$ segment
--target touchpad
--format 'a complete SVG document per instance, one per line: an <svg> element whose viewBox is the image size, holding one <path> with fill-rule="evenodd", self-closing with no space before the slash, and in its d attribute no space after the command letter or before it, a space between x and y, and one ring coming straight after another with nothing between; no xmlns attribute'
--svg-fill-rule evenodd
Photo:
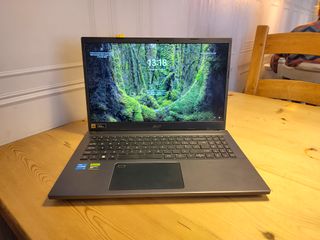
<svg viewBox="0 0 320 240"><path fill-rule="evenodd" d="M115 165L111 182L109 190L136 190L159 189L171 189L184 188L184 184L181 170L180 163L119 163Z"/></svg>

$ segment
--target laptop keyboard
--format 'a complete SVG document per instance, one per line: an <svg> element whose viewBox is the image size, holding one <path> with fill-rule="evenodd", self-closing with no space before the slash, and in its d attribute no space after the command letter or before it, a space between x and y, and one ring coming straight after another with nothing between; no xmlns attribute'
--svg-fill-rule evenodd
<svg viewBox="0 0 320 240"><path fill-rule="evenodd" d="M89 143L80 160L140 160L157 159L162 160L197 159L213 159L234 158L235 155L222 135L218 136L199 135L197 136L178 136L166 135L160 136L91 136Z"/></svg>

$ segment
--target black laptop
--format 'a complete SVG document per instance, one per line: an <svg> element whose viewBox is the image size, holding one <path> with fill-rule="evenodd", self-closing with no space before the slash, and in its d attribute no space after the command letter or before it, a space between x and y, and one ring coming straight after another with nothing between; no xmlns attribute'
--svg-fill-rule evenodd
<svg viewBox="0 0 320 240"><path fill-rule="evenodd" d="M225 129L228 77L230 63L231 39L136 38L105 38L83 37L82 42L83 61L89 131L83 139L49 193L49 198L58 199L81 199L133 197L196 196L207 195L219 196L236 195L252 195L267 194L271 191L229 134Z"/></svg>

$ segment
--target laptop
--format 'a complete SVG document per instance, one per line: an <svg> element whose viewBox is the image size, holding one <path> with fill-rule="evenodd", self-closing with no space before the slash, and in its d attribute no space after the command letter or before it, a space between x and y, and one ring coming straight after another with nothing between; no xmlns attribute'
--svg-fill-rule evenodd
<svg viewBox="0 0 320 240"><path fill-rule="evenodd" d="M229 69L230 65L231 39L146 38L112 38L82 37L83 62L89 131L81 142L47 196L51 199L81 199L139 197L204 196L258 195L271 193L269 188L225 128Z"/></svg>

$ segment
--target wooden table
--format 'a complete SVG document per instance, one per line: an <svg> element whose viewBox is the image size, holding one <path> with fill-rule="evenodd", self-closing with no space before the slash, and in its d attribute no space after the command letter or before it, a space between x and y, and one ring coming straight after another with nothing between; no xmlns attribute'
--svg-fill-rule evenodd
<svg viewBox="0 0 320 240"><path fill-rule="evenodd" d="M87 130L86 122L82 121L73 123L0 147L0 180L1 214L18 236L33 239L113 239L117 240L126 239L190 239L194 240L207 239L320 239L320 108L316 107L236 93L229 93L227 128L272 190L271 195L256 197L226 197L126 199L78 201L62 201L48 200L47 195L53 184Z"/></svg>

